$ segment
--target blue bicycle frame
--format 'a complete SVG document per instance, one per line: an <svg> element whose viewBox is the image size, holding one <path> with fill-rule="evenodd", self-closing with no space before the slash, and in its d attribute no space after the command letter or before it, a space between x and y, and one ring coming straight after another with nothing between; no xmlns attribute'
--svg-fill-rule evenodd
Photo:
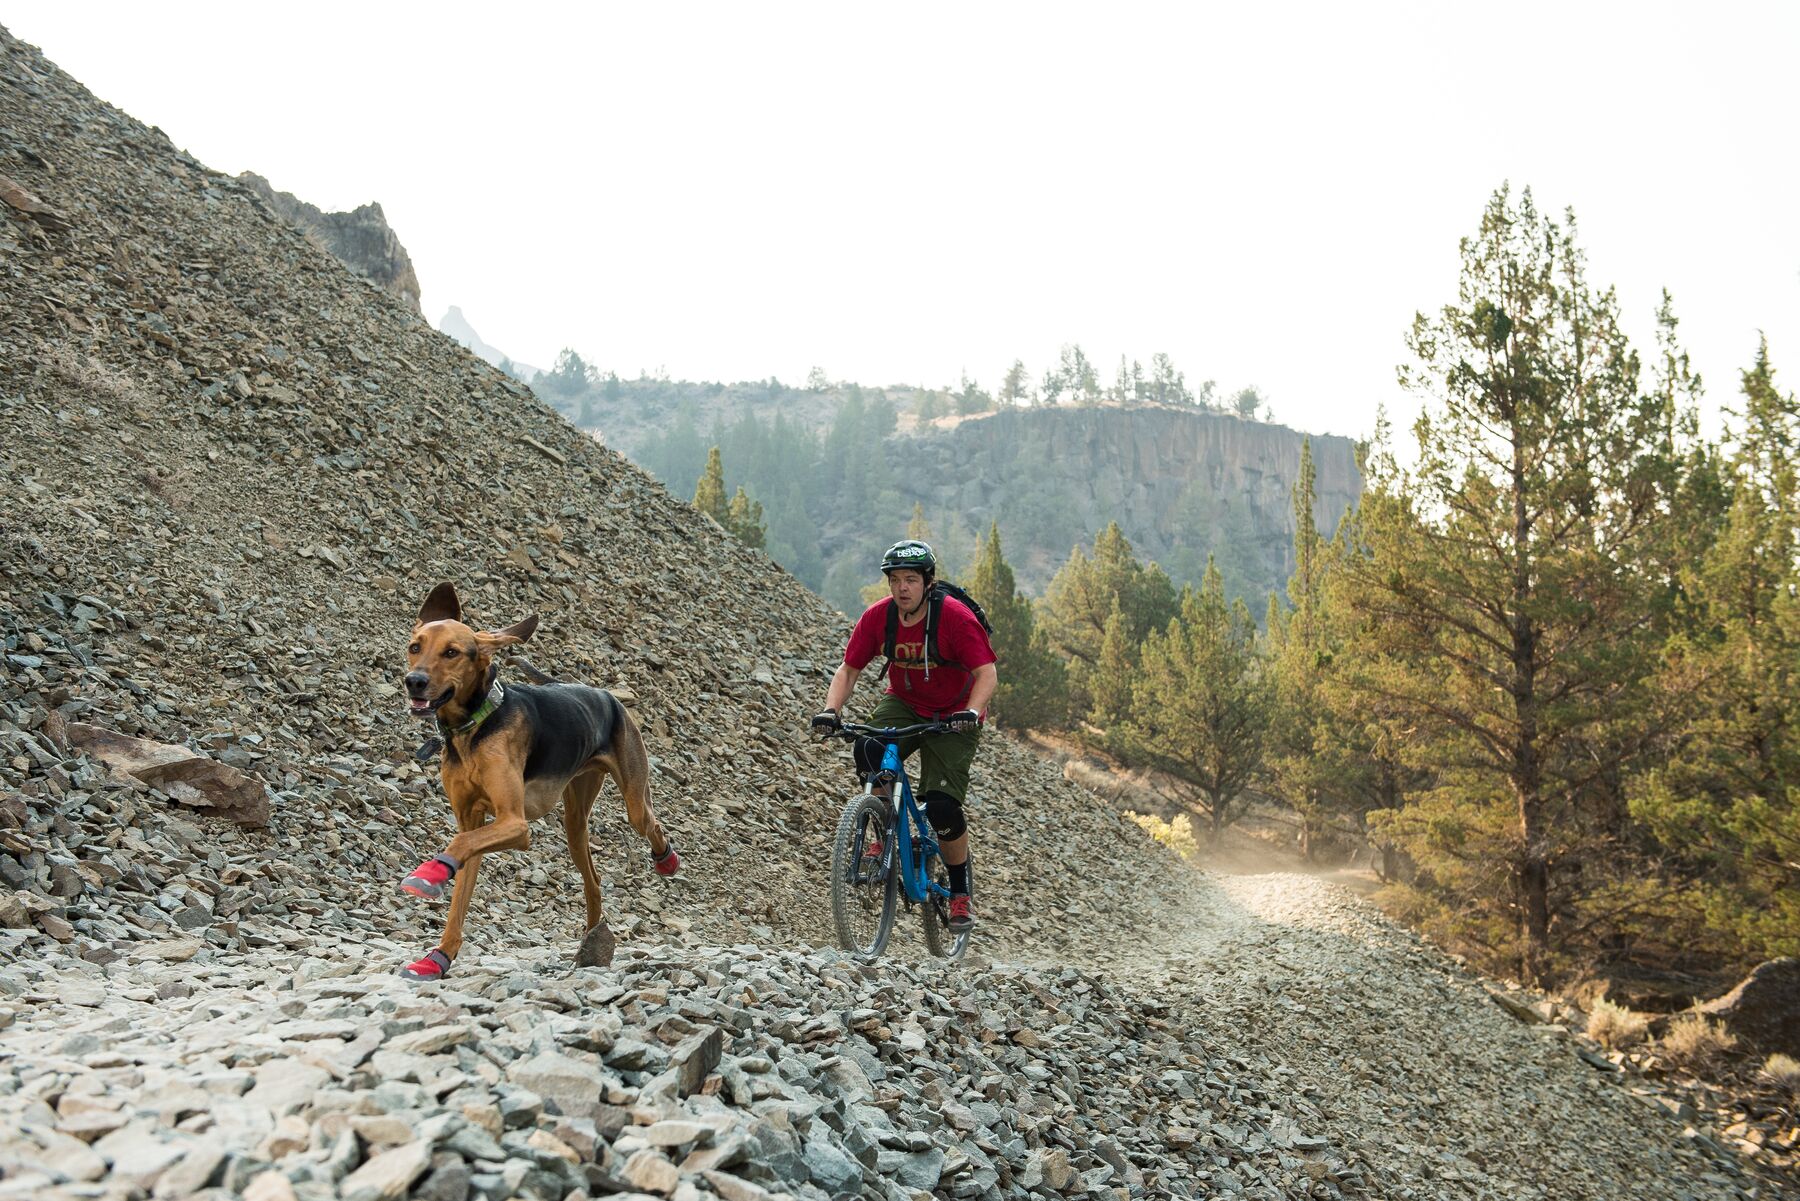
<svg viewBox="0 0 1800 1201"><path fill-rule="evenodd" d="M925 865L932 855L940 853L940 849L914 799L909 780L903 768L898 743L885 743L881 772L890 775L898 784L894 843L899 855L900 879L909 902L920 903L932 896L948 899L949 889L927 878Z"/></svg>

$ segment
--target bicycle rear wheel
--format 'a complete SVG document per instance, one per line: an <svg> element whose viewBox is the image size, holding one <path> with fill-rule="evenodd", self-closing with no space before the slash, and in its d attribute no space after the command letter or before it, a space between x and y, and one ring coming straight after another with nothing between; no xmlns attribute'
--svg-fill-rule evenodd
<svg viewBox="0 0 1800 1201"><path fill-rule="evenodd" d="M953 959L960 958L966 950L970 939L970 932L955 934L949 930L949 905L947 897L939 896L934 892L928 896L922 907L925 943L929 953L936 957ZM925 864L927 880L947 890L949 886L947 867L940 853L933 853ZM973 858L972 853L968 862L971 893L973 892Z"/></svg>
<svg viewBox="0 0 1800 1201"><path fill-rule="evenodd" d="M898 885L888 800L866 793L854 796L842 812L832 846L831 893L833 916L840 947L861 958L873 958L882 952L891 934L897 903Z"/></svg>

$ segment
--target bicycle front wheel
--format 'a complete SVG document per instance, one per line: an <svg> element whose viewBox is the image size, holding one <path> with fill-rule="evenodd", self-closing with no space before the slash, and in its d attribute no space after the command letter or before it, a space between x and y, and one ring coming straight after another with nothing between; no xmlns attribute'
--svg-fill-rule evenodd
<svg viewBox="0 0 1800 1201"><path fill-rule="evenodd" d="M954 959L960 958L967 949L970 933L954 934L949 928L949 904L947 898L932 891L922 906L925 944L929 953L936 957ZM927 878L931 883L947 890L949 886L947 867L941 855L934 852L926 862L925 869ZM971 854L969 862L971 893L973 890L973 858Z"/></svg>
<svg viewBox="0 0 1800 1201"><path fill-rule="evenodd" d="M833 843L831 875L831 896L834 922L840 947L860 958L874 958L882 953L891 934L897 905L898 885L889 801L867 793L853 797L842 813Z"/></svg>

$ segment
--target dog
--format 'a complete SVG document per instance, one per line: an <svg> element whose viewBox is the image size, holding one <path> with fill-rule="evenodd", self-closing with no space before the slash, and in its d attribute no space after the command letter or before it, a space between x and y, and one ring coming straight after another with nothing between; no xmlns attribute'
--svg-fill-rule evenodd
<svg viewBox="0 0 1800 1201"><path fill-rule="evenodd" d="M608 691L576 684L499 685L495 653L529 639L539 623L535 614L505 629L478 631L465 624L454 586L438 584L423 602L407 648L404 682L409 711L418 718L435 718L442 741L440 776L459 831L442 852L425 861L402 882L403 890L423 898L439 898L448 884L453 890L443 935L437 946L400 972L410 980L435 980L447 973L462 944L463 928L482 856L530 847L529 823L550 813L560 798L567 842L583 882L587 926L575 962L583 967L611 964L615 941L604 916L600 885L590 852L588 821L593 804L609 774L623 796L630 825L650 843L653 869L667 877L680 870L680 856L650 806L650 768L642 735L622 704Z"/></svg>

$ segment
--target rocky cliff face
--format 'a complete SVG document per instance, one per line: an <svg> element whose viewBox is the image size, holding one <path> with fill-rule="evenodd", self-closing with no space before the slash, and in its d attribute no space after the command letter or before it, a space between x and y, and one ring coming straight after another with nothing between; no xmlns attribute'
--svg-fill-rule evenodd
<svg viewBox="0 0 1800 1201"><path fill-rule="evenodd" d="M371 202L348 212L326 212L286 192L276 191L266 179L252 172L244 172L238 177L277 212L357 274L372 281L407 302L415 313L420 313L421 288L407 252L385 218L380 204Z"/></svg>
<svg viewBox="0 0 1800 1201"><path fill-rule="evenodd" d="M1292 495L1305 433L1219 414L1155 408L1012 410L892 442L894 457L905 464L903 487L930 512L964 513L978 530L998 519L1022 586L1037 593L1077 543L1090 542L1094 533L1116 520L1142 557L1160 562L1176 579L1198 579L1211 552L1232 586L1254 599L1283 584L1292 570ZM1328 534L1361 493L1353 442L1343 437L1311 435L1316 474L1315 522Z"/></svg>

